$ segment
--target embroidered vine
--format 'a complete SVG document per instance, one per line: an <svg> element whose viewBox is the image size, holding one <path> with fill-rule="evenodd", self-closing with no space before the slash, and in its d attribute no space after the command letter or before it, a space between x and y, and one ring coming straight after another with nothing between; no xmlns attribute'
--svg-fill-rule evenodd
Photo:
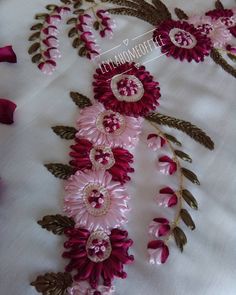
<svg viewBox="0 0 236 295"><path fill-rule="evenodd" d="M69 30L68 36L73 39L72 43L73 47L77 49L80 56L84 56L90 59L93 59L100 54L100 47L97 42L94 32L99 32L100 37L112 37L115 26L110 14L126 15L136 17L155 26L156 30L154 32L153 39L160 48L161 52L168 57L171 56L176 59L199 62L203 62L207 56L211 56L215 63L220 65L225 71L235 77L236 73L235 67L228 62L225 58L229 59L230 62L235 62L236 58L236 49L231 40L236 36L236 9L225 9L223 5L220 1L216 1L215 5L216 9L205 13L205 15L194 15L189 17L183 10L176 7L175 12L180 21L173 20L171 14L166 5L159 0L152 0L151 4L143 0L102 0L98 2L91 0L62 0L62 6L52 4L45 6L49 12L36 15L36 19L44 21L35 25L31 29L36 31L28 40L37 42L32 44L28 53L33 55L32 62L36 63L41 71L47 74L52 74L56 67L56 61L61 55L58 49L58 40L56 36L58 33L57 24L62 18L65 12L71 12L73 17L67 19L67 24L73 27Z"/></svg>

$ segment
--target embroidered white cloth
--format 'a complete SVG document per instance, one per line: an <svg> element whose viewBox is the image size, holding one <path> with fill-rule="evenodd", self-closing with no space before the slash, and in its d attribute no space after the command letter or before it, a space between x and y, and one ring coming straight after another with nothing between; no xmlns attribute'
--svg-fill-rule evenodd
<svg viewBox="0 0 236 295"><path fill-rule="evenodd" d="M209 151L180 132L171 131L183 144L183 149L193 157L193 164L185 165L195 171L201 182L201 187L192 185L186 180L186 185L199 201L199 212L191 212L197 228L193 233L183 226L189 240L182 255L175 246L174 242L170 242L170 257L164 266L149 265L146 247L148 240L148 226L153 218L169 216L167 211L155 205L154 199L161 186L176 184L176 178L161 175L156 168L157 154L147 149L145 142L146 135L154 130L146 123L140 143L135 151L135 172L128 186L131 197L128 230L134 244L131 251L135 258L134 264L125 267L129 277L125 280L115 280L117 294L138 295L166 294L171 295L234 295L236 291L235 277L236 261L236 204L235 200L236 180L236 157L235 153L236 131L236 87L234 78L225 72L208 57L202 64L182 62L164 56L154 60L159 51L154 51L140 58L139 64L145 63L146 67L160 84L162 94L160 112L190 121L205 130L215 141L215 151ZM43 12L48 0L0 0L0 46L12 44L18 58L18 65L0 63L0 97L12 99L18 106L15 116L15 124L11 126L0 126L0 158L2 184L0 202L0 294L32 295L37 293L29 284L37 275L52 272L63 271L66 261L61 258L64 238L50 233L40 227L37 222L43 215L62 213L63 194L62 181L53 177L42 165L48 162L68 162L70 141L64 141L54 134L50 127L54 125L74 125L79 112L68 96L70 90L78 91L92 98L92 76L97 64L79 57L66 36L68 29L65 25L61 25L60 45L63 57L59 62L58 70L50 77L45 76L31 63L27 50L29 46L28 38L35 13ZM116 16L117 25L113 40L103 40L101 45L104 52L120 44L125 51L127 40L138 43L142 40L151 39L152 32L139 37L154 27L138 19L124 16ZM190 13L202 13L213 8L214 1L169 1L164 1L172 11L176 6ZM234 0L225 0L224 5L231 8L235 5ZM116 50L108 54L113 55Z"/></svg>

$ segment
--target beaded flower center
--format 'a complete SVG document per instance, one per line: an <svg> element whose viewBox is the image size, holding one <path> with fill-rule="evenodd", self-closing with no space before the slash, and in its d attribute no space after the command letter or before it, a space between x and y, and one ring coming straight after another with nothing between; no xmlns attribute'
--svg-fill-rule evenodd
<svg viewBox="0 0 236 295"><path fill-rule="evenodd" d="M170 31L169 35L172 42L173 43L178 47L189 49L193 48L197 43L197 41L195 37L191 34L188 32L178 28L174 28Z"/></svg>
<svg viewBox="0 0 236 295"><path fill-rule="evenodd" d="M88 257L90 260L96 263L101 262L109 258L110 255L112 250L110 241L109 237L105 232L101 231L96 231L92 233L89 238L86 245L86 249Z"/></svg>
<svg viewBox="0 0 236 295"><path fill-rule="evenodd" d="M93 165L96 169L102 169L100 168L106 169L106 170L111 168L115 163L114 155L113 154L111 148L104 146L97 146L93 148L92 148L89 156L91 161Z"/></svg>
<svg viewBox="0 0 236 295"><path fill-rule="evenodd" d="M143 96L144 92L143 84L142 83L136 76L132 75L117 75L112 78L111 83L111 89L113 93L117 100L121 101L132 102L136 102L140 100Z"/></svg>
<svg viewBox="0 0 236 295"><path fill-rule="evenodd" d="M83 199L86 206L87 210L91 215L96 216L100 216L105 215L108 211L110 207L110 197L108 192L105 188L100 185L94 184L88 184L85 188L83 192Z"/></svg>
<svg viewBox="0 0 236 295"><path fill-rule="evenodd" d="M112 111L105 111L100 114L99 115L97 119L97 128L102 132L106 134L112 134L119 135L124 131L125 125L125 121L124 117L120 114Z"/></svg>
<svg viewBox="0 0 236 295"><path fill-rule="evenodd" d="M211 31L212 33L213 27L213 26L209 24L202 24L198 26L197 25L197 29L202 33L206 35L208 35Z"/></svg>
<svg viewBox="0 0 236 295"><path fill-rule="evenodd" d="M221 17L220 20L225 26L230 27L234 26L236 22L235 21L232 17Z"/></svg>

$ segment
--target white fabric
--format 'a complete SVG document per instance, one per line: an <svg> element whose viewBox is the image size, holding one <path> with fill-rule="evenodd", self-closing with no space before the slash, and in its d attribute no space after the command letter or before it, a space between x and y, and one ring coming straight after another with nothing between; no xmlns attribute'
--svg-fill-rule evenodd
<svg viewBox="0 0 236 295"><path fill-rule="evenodd" d="M207 131L215 141L216 149L212 152L207 150L180 132L168 130L182 142L184 150L193 156L193 164L184 165L195 171L201 182L200 188L186 181L186 185L198 199L200 208L198 212L190 210L197 227L194 233L182 226L188 237L188 242L182 255L171 241L170 246L170 258L164 266L149 265L146 248L148 240L148 226L152 219L159 216L168 217L171 210L158 208L154 202L154 197L162 185L174 186L177 177L167 177L160 174L155 167L157 155L145 147L145 136L154 130L146 123L142 141L135 151L135 173L129 187L132 211L129 215L128 232L135 242L131 251L135 256L135 263L127 267L128 280L115 280L118 295L140 295L188 295L236 295L235 273L236 265L236 204L235 200L236 166L235 148L236 138L236 91L234 78L227 74L208 57L202 64L180 62L165 56L146 64L147 68L160 83L162 95L160 112L188 120ZM35 13L44 11L44 5L49 3L43 0L0 0L0 45L13 44L18 57L18 65L0 64L0 97L10 98L18 104L14 126L0 126L0 136L1 176L3 184L0 201L0 252L0 294L32 295L37 293L29 284L37 275L52 271L63 271L66 260L60 258L63 248L63 237L53 235L40 227L36 221L47 214L62 213L63 192L62 181L53 177L42 165L48 162L67 162L70 142L62 140L51 131L50 126L61 124L73 126L78 112L68 94L72 90L79 91L92 97L92 77L96 65L83 58L79 58L66 36L67 27L63 26L60 38L63 57L55 74L51 77L44 76L30 61L27 51L29 44L28 39L30 26L35 23L33 19ZM133 38L153 28L149 25L136 18L117 16L118 27L112 41L102 40L103 50L108 49L128 38ZM169 1L165 1L172 10L177 6L189 13L203 12L213 8L214 1ZM235 5L234 0L229 0L224 3L227 8ZM150 59L151 55L141 58L140 63Z"/></svg>

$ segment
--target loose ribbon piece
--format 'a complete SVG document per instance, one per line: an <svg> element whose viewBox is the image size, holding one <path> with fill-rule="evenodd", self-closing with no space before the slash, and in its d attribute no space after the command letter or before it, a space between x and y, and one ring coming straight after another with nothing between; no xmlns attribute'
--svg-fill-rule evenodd
<svg viewBox="0 0 236 295"><path fill-rule="evenodd" d="M17 106L15 103L7 99L0 98L0 123L6 124L9 125L13 123L14 123L14 112Z"/></svg>
<svg viewBox="0 0 236 295"><path fill-rule="evenodd" d="M12 47L13 46L6 46L1 48L0 49L0 62L16 63L17 62L17 58L15 53Z"/></svg>

